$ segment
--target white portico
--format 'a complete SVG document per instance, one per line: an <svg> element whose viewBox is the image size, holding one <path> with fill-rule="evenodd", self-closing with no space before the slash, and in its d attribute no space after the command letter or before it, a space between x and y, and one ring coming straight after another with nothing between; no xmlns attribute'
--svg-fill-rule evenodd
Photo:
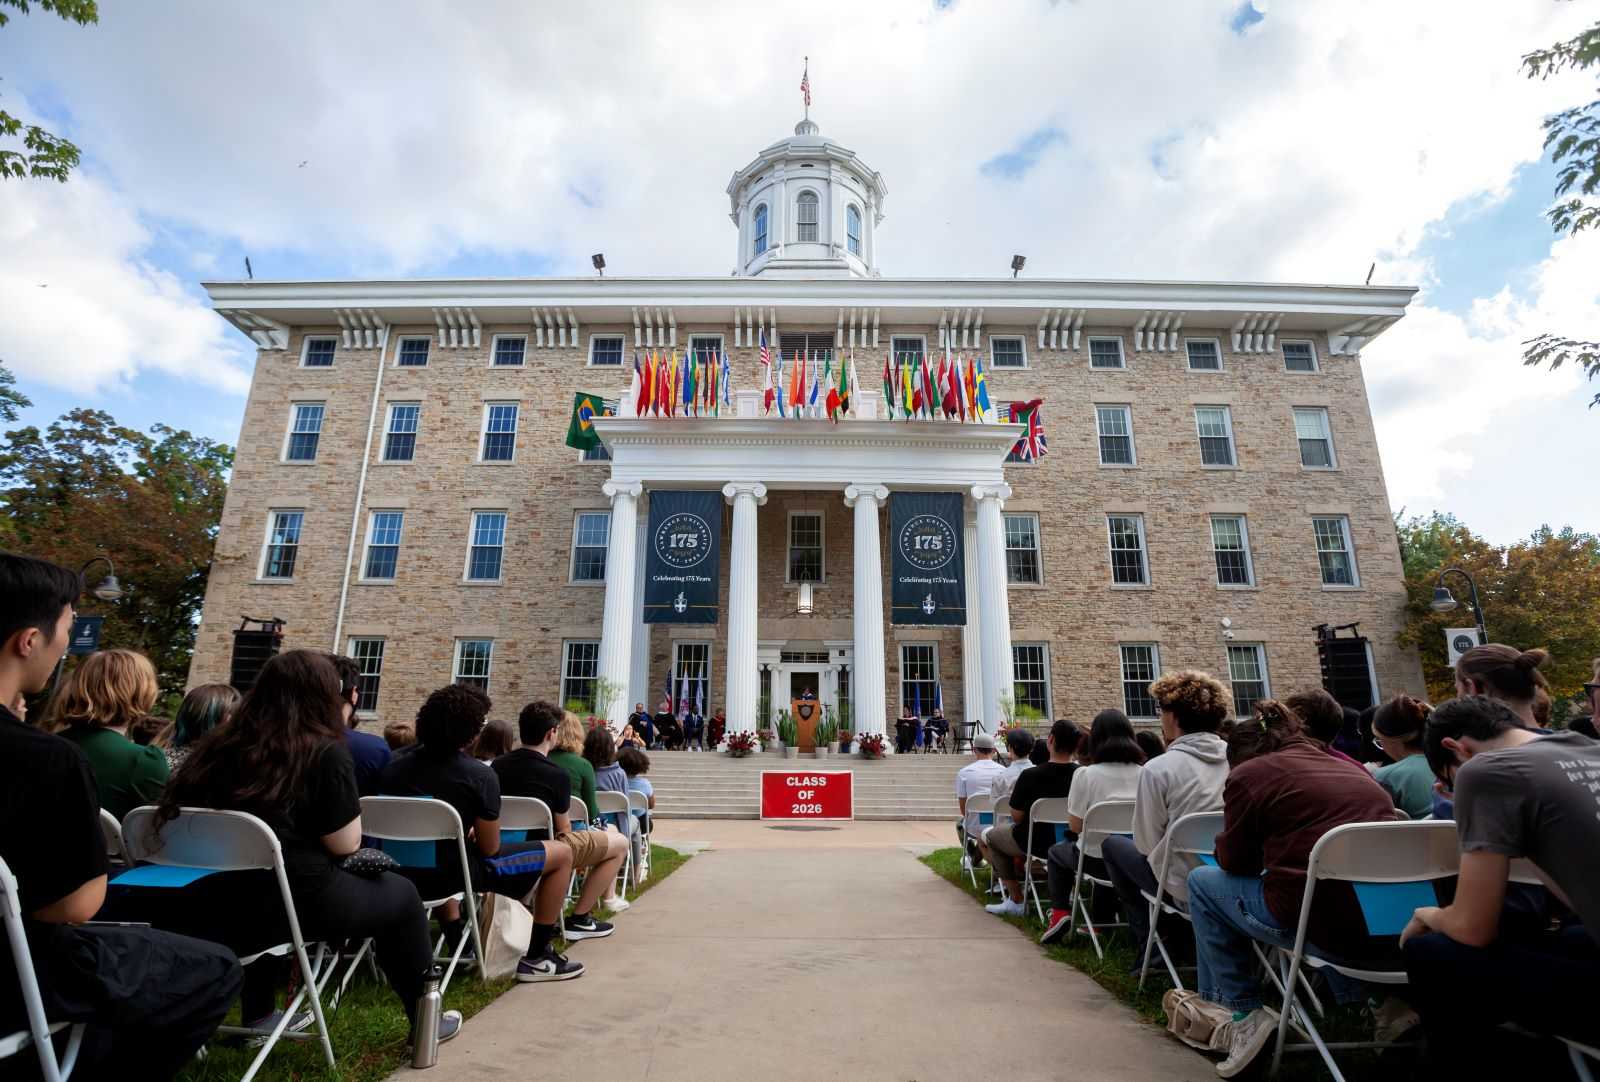
<svg viewBox="0 0 1600 1082"><path fill-rule="evenodd" d="M1018 425L884 420L875 393L860 396L857 416L834 424L824 419L785 419L761 416L759 392L739 392L733 417L668 419L628 417L599 418L594 424L612 454L611 475L603 490L612 504L599 676L625 687L645 646L637 599L640 500L652 490L708 489L720 491L731 511L726 629L726 707L729 732L762 727L757 716L763 649L758 618L758 520L769 493L784 490L829 493L850 509L854 530L850 590L853 637L834 652L849 659L855 731L885 733L889 706L886 693L883 510L892 490L962 492L970 521L965 572L968 622L962 640L969 645L967 676L969 716L1000 718L1000 695L1010 693L1011 650L1002 508L1010 494L1001 465L1020 434ZM837 665L822 663L818 671L830 696L837 687ZM619 697L611 705L611 720L620 725L632 704Z"/></svg>

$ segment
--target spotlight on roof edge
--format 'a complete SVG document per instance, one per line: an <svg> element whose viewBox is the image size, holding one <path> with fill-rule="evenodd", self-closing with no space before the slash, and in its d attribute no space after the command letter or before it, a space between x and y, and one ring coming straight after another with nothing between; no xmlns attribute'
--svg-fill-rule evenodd
<svg viewBox="0 0 1600 1082"><path fill-rule="evenodd" d="M1015 254L1012 259L1011 264L1011 268L1013 272L1013 277L1016 278L1026 263L1026 257L1020 254Z"/></svg>
<svg viewBox="0 0 1600 1082"><path fill-rule="evenodd" d="M599 274L603 277L606 262L603 253L596 253L591 256L591 261L593 266Z"/></svg>

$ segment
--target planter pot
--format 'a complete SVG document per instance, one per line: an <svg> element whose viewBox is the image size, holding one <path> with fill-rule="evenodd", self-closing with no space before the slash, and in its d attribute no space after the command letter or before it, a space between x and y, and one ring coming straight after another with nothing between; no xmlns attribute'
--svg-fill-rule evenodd
<svg viewBox="0 0 1600 1082"><path fill-rule="evenodd" d="M822 746L818 745L814 750L815 757L820 759L827 758L830 754L830 748L826 746Z"/></svg>
<svg viewBox="0 0 1600 1082"><path fill-rule="evenodd" d="M738 758L742 758L747 756L751 753L747 751L737 751L731 750L726 753L731 757Z"/></svg>
<svg viewBox="0 0 1600 1082"><path fill-rule="evenodd" d="M798 748L794 746L785 746L782 750L784 759L792 759L798 757Z"/></svg>

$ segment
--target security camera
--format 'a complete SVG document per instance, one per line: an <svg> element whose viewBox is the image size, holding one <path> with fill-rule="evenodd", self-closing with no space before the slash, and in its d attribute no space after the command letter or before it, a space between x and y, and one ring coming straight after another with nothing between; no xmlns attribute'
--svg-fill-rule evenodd
<svg viewBox="0 0 1600 1082"><path fill-rule="evenodd" d="M1223 633L1223 638L1228 641L1233 640L1235 636L1233 631L1229 630L1225 630Z"/></svg>

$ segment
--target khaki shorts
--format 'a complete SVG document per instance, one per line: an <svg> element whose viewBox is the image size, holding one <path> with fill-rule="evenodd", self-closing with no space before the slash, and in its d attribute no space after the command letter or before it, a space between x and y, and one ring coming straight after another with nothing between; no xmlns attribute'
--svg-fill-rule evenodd
<svg viewBox="0 0 1600 1082"><path fill-rule="evenodd" d="M1006 823L987 828L983 834L983 843L992 850L1020 861L1025 855L1016 843L1011 823Z"/></svg>
<svg viewBox="0 0 1600 1082"><path fill-rule="evenodd" d="M607 831L592 830L563 832L557 836L557 840L567 845L571 849L574 869L582 869L595 866L607 859L609 844Z"/></svg>

